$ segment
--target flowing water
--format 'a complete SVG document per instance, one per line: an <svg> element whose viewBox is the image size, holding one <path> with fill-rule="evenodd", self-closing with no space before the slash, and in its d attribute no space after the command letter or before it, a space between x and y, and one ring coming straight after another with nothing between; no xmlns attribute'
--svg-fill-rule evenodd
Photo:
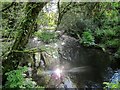
<svg viewBox="0 0 120 90"><path fill-rule="evenodd" d="M66 36L61 39L63 41L59 41L56 43L55 44L53 43L47 46L49 46L55 49L59 53L54 52L56 53L51 52L54 54L53 57L54 59L49 58L49 61L56 62L54 61L58 61L61 63L56 63L54 64L52 63L51 62L50 67L52 67L59 64L60 65L64 66L66 68L64 68L62 73L65 74L64 83L68 88L72 88L76 87L76 85L81 88L81 87L90 88L101 88L102 86L103 81L107 81L114 82L117 80L120 80L119 76L120 78L120 71L115 72L110 68L107 69L107 68L109 65L108 61L109 63L110 61L109 56L101 50L89 48L82 47L76 40L70 37L70 38ZM45 75L50 75L50 77L53 72L54 74L54 70L52 69L43 71L44 76ZM37 46L41 46L40 42L39 44L38 42ZM61 86L59 87L62 87L62 84L60 84ZM33 46L35 42L36 41L34 41ZM58 54L60 55L55 55ZM107 70L106 72L104 71ZM32 45L31 43L30 45ZM43 45L45 46L47 45Z"/></svg>

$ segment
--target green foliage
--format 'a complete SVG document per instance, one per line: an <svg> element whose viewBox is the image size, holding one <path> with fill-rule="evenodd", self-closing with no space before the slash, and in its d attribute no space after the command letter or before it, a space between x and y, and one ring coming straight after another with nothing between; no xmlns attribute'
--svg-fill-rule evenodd
<svg viewBox="0 0 120 90"><path fill-rule="evenodd" d="M16 3L18 2L15 3L9 8L0 14L2 14L1 24L2 26L3 31L2 29L2 36L10 38L12 38L16 37L18 30L16 29L20 27L19 24L20 19L21 21L21 16L22 18L24 14L23 10L24 4L22 3ZM12 4L11 2L6 2L8 3L4 2L2 4L2 9L3 9Z"/></svg>
<svg viewBox="0 0 120 90"><path fill-rule="evenodd" d="M25 78L24 74L27 70L27 67L19 67L19 69L18 70L14 70L6 73L5 75L7 76L7 81L5 85L6 88L33 88L37 85L36 84L33 80L32 82L32 78Z"/></svg>
<svg viewBox="0 0 120 90"><path fill-rule="evenodd" d="M110 39L112 40L107 40L105 44L109 47L119 47L120 45L120 40L118 39Z"/></svg>
<svg viewBox="0 0 120 90"><path fill-rule="evenodd" d="M46 31L38 32L40 31L36 32L35 31L35 36L39 37L38 38L44 42L48 43L54 41L56 38L56 34L54 32Z"/></svg>
<svg viewBox="0 0 120 90"><path fill-rule="evenodd" d="M51 26L50 27L55 25L55 13L49 12L51 13L45 12L41 12L43 13L40 13L39 17L37 17L41 19L37 19L37 23L44 26L49 26L47 27Z"/></svg>
<svg viewBox="0 0 120 90"><path fill-rule="evenodd" d="M65 13L63 18L62 21L60 29L63 28L65 31L66 29L67 34L72 36L76 38L77 39L79 39L84 46L88 46L93 45L101 47L103 49L109 53L111 53L114 57L114 54L118 58L120 54L118 54L120 46L120 27L119 25L120 21L119 17L120 18L119 6L120 4L117 2L113 3L109 2L105 3L99 2L101 3L71 3L71 8ZM80 4L83 4L81 7ZM72 5L75 5L73 8ZM76 9L77 8L79 9Z"/></svg>
<svg viewBox="0 0 120 90"><path fill-rule="evenodd" d="M85 45L89 46L90 45L94 45L94 38L91 32L87 31L85 31L84 33L83 31L81 42L82 43Z"/></svg>
<svg viewBox="0 0 120 90"><path fill-rule="evenodd" d="M72 36L80 40L83 45L87 46L94 45L94 44L101 47L102 48L104 48L104 50L109 52L110 53L115 54L117 51L118 53L118 48L120 48L120 38L119 40L120 35L120 31L119 22L120 24L119 6L120 4L117 2L112 3L110 2L103 3L103 2L98 3L94 2L95 3L72 3L67 7L68 9L69 10L65 12L60 25L60 29L66 30L67 34ZM65 3L61 5L61 11L63 8L68 5L65 5L70 3ZM113 53L114 51L115 53ZM70 7L72 8L69 8Z"/></svg>
<svg viewBox="0 0 120 90"><path fill-rule="evenodd" d="M120 87L120 82L115 83L103 82L103 84L107 85L103 88L106 90L108 90L109 87L110 89L111 90L119 89Z"/></svg>
<svg viewBox="0 0 120 90"><path fill-rule="evenodd" d="M40 90L45 90L45 87L41 86L36 86L36 90L38 88Z"/></svg>
<svg viewBox="0 0 120 90"><path fill-rule="evenodd" d="M114 58L120 58L120 46L117 51L114 56L116 57Z"/></svg>
<svg viewBox="0 0 120 90"><path fill-rule="evenodd" d="M105 50L112 51L109 53L112 53L115 58L120 58L119 50L120 46L120 42L119 35L120 37L120 32L119 28L120 28L118 25L119 21L119 10L116 8L119 6L118 3L106 3L106 5L104 4L107 10L103 12L103 15L99 18L102 18L101 27L96 29L94 34L96 39L94 40L98 42L95 44L99 44L100 46L102 45ZM99 20L100 22L100 19Z"/></svg>

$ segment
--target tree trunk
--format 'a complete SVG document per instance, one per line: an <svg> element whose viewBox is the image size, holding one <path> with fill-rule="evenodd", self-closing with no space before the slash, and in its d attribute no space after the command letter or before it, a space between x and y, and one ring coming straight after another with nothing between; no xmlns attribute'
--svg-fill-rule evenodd
<svg viewBox="0 0 120 90"><path fill-rule="evenodd" d="M47 3L48 2L38 2L40 3L33 2L29 2L26 4L25 11L25 16L21 22L20 27L18 26L19 27L18 30L20 30L20 31L17 37L16 38L16 39L9 54L8 53L7 59L3 59L2 63L3 67L3 79L6 80L4 77L5 76L4 74L9 71L12 70L16 69L18 65L21 60L21 59L24 55L23 54L25 53L15 53L14 50L23 50L28 42L28 41L30 37L34 31L34 27L37 17L39 13L42 9ZM3 83L4 85L4 80Z"/></svg>

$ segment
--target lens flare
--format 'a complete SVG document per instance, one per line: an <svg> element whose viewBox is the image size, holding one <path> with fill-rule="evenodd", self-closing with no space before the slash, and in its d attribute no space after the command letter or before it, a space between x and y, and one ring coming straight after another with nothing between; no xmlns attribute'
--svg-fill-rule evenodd
<svg viewBox="0 0 120 90"><path fill-rule="evenodd" d="M55 71L56 74L59 78L60 76L60 75L62 72L63 71L57 68Z"/></svg>

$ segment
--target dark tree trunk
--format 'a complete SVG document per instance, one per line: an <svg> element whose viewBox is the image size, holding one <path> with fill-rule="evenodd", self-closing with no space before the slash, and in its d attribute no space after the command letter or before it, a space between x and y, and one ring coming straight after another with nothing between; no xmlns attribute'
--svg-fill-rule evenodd
<svg viewBox="0 0 120 90"><path fill-rule="evenodd" d="M20 31L17 37L16 38L16 39L13 45L11 50L10 51L10 52L7 57L7 59L3 59L2 63L3 67L3 77L4 81L3 79L3 85L6 80L5 73L11 70L12 70L16 69L18 65L21 60L21 58L25 55L23 55L24 53L15 52L13 51L18 50L22 51L25 47L28 42L28 41L30 37L34 31L34 27L37 17L39 13L46 4L48 2L38 2L40 3L32 2L28 2L26 5L25 12L25 16L21 22L20 27L18 26L19 27L18 30L20 30Z"/></svg>

